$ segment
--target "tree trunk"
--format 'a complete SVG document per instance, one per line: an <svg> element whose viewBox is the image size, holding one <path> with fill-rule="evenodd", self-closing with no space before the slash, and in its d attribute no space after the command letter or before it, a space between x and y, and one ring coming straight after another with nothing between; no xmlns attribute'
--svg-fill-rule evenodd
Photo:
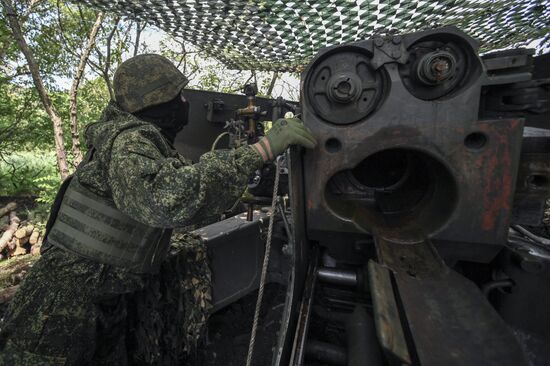
<svg viewBox="0 0 550 366"><path fill-rule="evenodd" d="M91 51L95 45L96 37L104 16L103 12L100 12L97 16L96 20L90 32L86 46L81 54L80 61L75 74L70 91L69 97L70 99L70 122L72 142L72 150L74 159L73 162L74 167L79 165L83 158L80 146L80 141L78 128L77 109L77 98L79 85L83 75Z"/></svg>
<svg viewBox="0 0 550 366"><path fill-rule="evenodd" d="M30 70L34 84L37 90L44 108L52 122L54 134L54 140L56 149L57 163L60 173L62 181L68 176L69 172L66 153L64 145L63 126L63 122L51 100L47 92L39 72L39 67L35 59L32 51L28 45L23 35L20 23L17 15L10 0L0 0L0 2L3 6L5 15L15 40L24 55Z"/></svg>

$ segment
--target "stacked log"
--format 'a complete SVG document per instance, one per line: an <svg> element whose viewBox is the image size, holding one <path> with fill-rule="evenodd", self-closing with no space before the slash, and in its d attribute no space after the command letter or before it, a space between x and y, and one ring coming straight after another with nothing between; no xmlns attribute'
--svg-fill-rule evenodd
<svg viewBox="0 0 550 366"><path fill-rule="evenodd" d="M5 206L0 208L0 259L4 259L27 254L39 255L40 247L42 243L43 233L40 229L25 221L20 220L16 213L17 205L15 202L10 202Z"/></svg>
<svg viewBox="0 0 550 366"><path fill-rule="evenodd" d="M15 211L11 211L10 213L9 211L9 221L7 228L4 232L0 238L0 252L2 252L6 247L11 242L14 235L19 226L20 222L20 220L16 215Z"/></svg>
<svg viewBox="0 0 550 366"><path fill-rule="evenodd" d="M0 217L2 217L13 211L17 208L17 206L16 202L9 202L5 207L1 208L0 209Z"/></svg>

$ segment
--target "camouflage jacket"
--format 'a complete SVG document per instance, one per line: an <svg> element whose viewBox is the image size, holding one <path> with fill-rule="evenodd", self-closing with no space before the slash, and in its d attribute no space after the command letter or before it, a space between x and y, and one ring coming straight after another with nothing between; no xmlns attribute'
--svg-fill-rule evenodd
<svg viewBox="0 0 550 366"><path fill-rule="evenodd" d="M175 234L168 256L157 274L135 274L126 269L100 263L48 245L42 256L30 271L0 323L0 365L114 365L138 364L151 365L181 365L188 352L192 353L197 341L204 332L210 301L210 274L203 242L189 234ZM218 151L205 154L197 164L192 164L180 155L169 145L155 126L121 110L112 102L105 110L102 120L90 126L86 132L87 144L95 149L92 159L82 164L75 173L81 184L98 195L112 197L119 210L148 226L167 227L187 226L204 220L232 206L244 189L249 175L263 163L261 157L248 146L231 151Z"/></svg>
<svg viewBox="0 0 550 366"><path fill-rule="evenodd" d="M249 176L263 164L261 157L251 147L242 147L235 150L221 150L205 153L195 165L177 153L162 135L157 127L121 110L115 103L111 102L106 108L100 121L89 126L86 131L87 145L95 149L92 160L80 166L75 173L82 185L99 195L112 198L119 209L127 215L148 226L166 228L181 227L206 220L221 213L232 206L244 191Z"/></svg>

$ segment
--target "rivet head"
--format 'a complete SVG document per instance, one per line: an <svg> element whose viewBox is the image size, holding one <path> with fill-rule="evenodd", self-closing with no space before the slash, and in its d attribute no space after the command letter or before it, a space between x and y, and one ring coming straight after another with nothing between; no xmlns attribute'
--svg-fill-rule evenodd
<svg viewBox="0 0 550 366"><path fill-rule="evenodd" d="M392 38L392 42L397 45L397 44L401 43L402 39L402 37L398 35L397 35Z"/></svg>

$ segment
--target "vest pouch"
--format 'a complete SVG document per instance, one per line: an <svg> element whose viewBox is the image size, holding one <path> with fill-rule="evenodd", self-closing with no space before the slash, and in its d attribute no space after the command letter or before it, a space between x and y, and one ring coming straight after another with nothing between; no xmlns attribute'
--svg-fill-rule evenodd
<svg viewBox="0 0 550 366"><path fill-rule="evenodd" d="M148 273L157 271L168 250L169 240L161 240L165 229L149 227L135 220L118 210L112 199L97 195L81 185L75 175L69 184L52 227L49 231L47 241L53 245L86 258L105 264L126 268L133 272L140 273Z"/></svg>

